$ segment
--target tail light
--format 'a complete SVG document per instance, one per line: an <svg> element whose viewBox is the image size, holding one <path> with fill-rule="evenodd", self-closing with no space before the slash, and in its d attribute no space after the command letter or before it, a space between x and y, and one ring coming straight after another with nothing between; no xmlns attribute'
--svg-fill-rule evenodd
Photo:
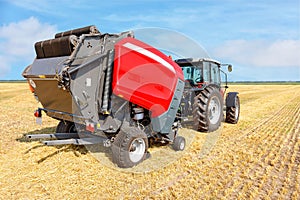
<svg viewBox="0 0 300 200"><path fill-rule="evenodd" d="M39 109L35 111L34 114L35 117L40 118L42 117L42 113L40 109Z"/></svg>
<svg viewBox="0 0 300 200"><path fill-rule="evenodd" d="M36 123L40 125L42 124L42 111L43 110L39 109L34 112L34 116L36 117Z"/></svg>

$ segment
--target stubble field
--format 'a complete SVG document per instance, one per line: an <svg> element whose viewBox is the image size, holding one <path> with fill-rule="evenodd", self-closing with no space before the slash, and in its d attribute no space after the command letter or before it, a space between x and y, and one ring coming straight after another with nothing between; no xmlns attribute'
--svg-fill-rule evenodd
<svg viewBox="0 0 300 200"><path fill-rule="evenodd" d="M221 128L213 133L198 133L188 129L181 129L180 134L186 137L189 145L184 152L175 152L167 146L150 149L152 157L133 169L125 170L116 168L104 153L89 153L85 148L68 145L57 147L42 146L38 141L27 141L23 135L38 133L54 133L57 121L45 116L41 126L35 124L33 112L39 105L35 100L30 92L26 83L0 83L0 199L296 199L300 199L300 85L232 85L228 91L239 91L241 103L240 122L236 125L223 123Z"/></svg>

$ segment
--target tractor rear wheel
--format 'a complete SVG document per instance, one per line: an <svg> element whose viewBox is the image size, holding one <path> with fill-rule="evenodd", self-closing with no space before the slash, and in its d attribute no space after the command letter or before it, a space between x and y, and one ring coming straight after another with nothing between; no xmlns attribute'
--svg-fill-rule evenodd
<svg viewBox="0 0 300 200"><path fill-rule="evenodd" d="M60 121L56 128L56 133L77 133L76 127L74 123L73 122L65 121Z"/></svg>
<svg viewBox="0 0 300 200"><path fill-rule="evenodd" d="M233 107L226 107L226 117L225 122L233 124L236 124L237 123L239 119L240 109L240 103L239 98L240 97L236 96L235 102L235 106Z"/></svg>
<svg viewBox="0 0 300 200"><path fill-rule="evenodd" d="M132 167L134 166L145 160L147 152L148 146L148 142L147 135L141 130L137 128L133 127L127 127L129 128L124 128L120 130L118 134L116 136L112 145L112 154L113 162L117 164L119 166L117 167L126 168Z"/></svg>
<svg viewBox="0 0 300 200"><path fill-rule="evenodd" d="M195 130L203 132L211 132L216 130L220 127L223 116L223 102L222 97L218 88L216 87L208 86L195 97L193 107L193 116L194 126L193 126Z"/></svg>

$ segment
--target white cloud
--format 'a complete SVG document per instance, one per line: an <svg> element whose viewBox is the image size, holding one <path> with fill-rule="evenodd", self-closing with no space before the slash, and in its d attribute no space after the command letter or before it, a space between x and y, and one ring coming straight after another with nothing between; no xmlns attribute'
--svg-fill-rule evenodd
<svg viewBox="0 0 300 200"><path fill-rule="evenodd" d="M30 53L30 49L32 49L34 42L45 39L47 39L54 36L56 30L55 26L47 24L43 24L39 22L35 17L31 17L27 19L16 23L11 23L7 25L0 27L0 37L4 44L5 49L6 53L15 56L22 56L27 57Z"/></svg>
<svg viewBox="0 0 300 200"><path fill-rule="evenodd" d="M300 58L299 54L300 50L300 40L280 40L272 42L268 41L257 40L255 41L237 40L233 40L227 42L223 45L214 50L214 56L223 60L229 60L238 64L246 66L271 67L300 67Z"/></svg>
<svg viewBox="0 0 300 200"><path fill-rule="evenodd" d="M0 26L0 60L1 60L0 64L1 78L5 77L5 73L7 73L15 62L19 62L21 61L28 62L34 59L35 55L34 50L34 43L41 40L48 39L54 37L55 31L57 33L56 26L47 24L48 23L42 23L37 19L33 17L14 23L11 23L7 25Z"/></svg>

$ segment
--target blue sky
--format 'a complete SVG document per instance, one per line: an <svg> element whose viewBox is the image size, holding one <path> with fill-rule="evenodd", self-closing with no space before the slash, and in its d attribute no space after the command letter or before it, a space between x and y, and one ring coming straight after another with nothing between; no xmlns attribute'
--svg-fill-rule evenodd
<svg viewBox="0 0 300 200"><path fill-rule="evenodd" d="M174 31L192 40L204 48L208 53L210 57L225 63L232 63L234 67L233 72L229 74L229 80L234 81L273 81L300 81L300 0L259 0L248 1L244 0L221 0L169 1L147 0L143 1L133 0L104 1L92 0L87 1L83 0L0 0L0 79L22 79L21 74L24 68L32 62L35 56L34 49L34 43L41 40L53 38L55 33L93 24L97 26L101 32L117 33L121 31L151 27ZM185 49L191 45L187 43Z"/></svg>

